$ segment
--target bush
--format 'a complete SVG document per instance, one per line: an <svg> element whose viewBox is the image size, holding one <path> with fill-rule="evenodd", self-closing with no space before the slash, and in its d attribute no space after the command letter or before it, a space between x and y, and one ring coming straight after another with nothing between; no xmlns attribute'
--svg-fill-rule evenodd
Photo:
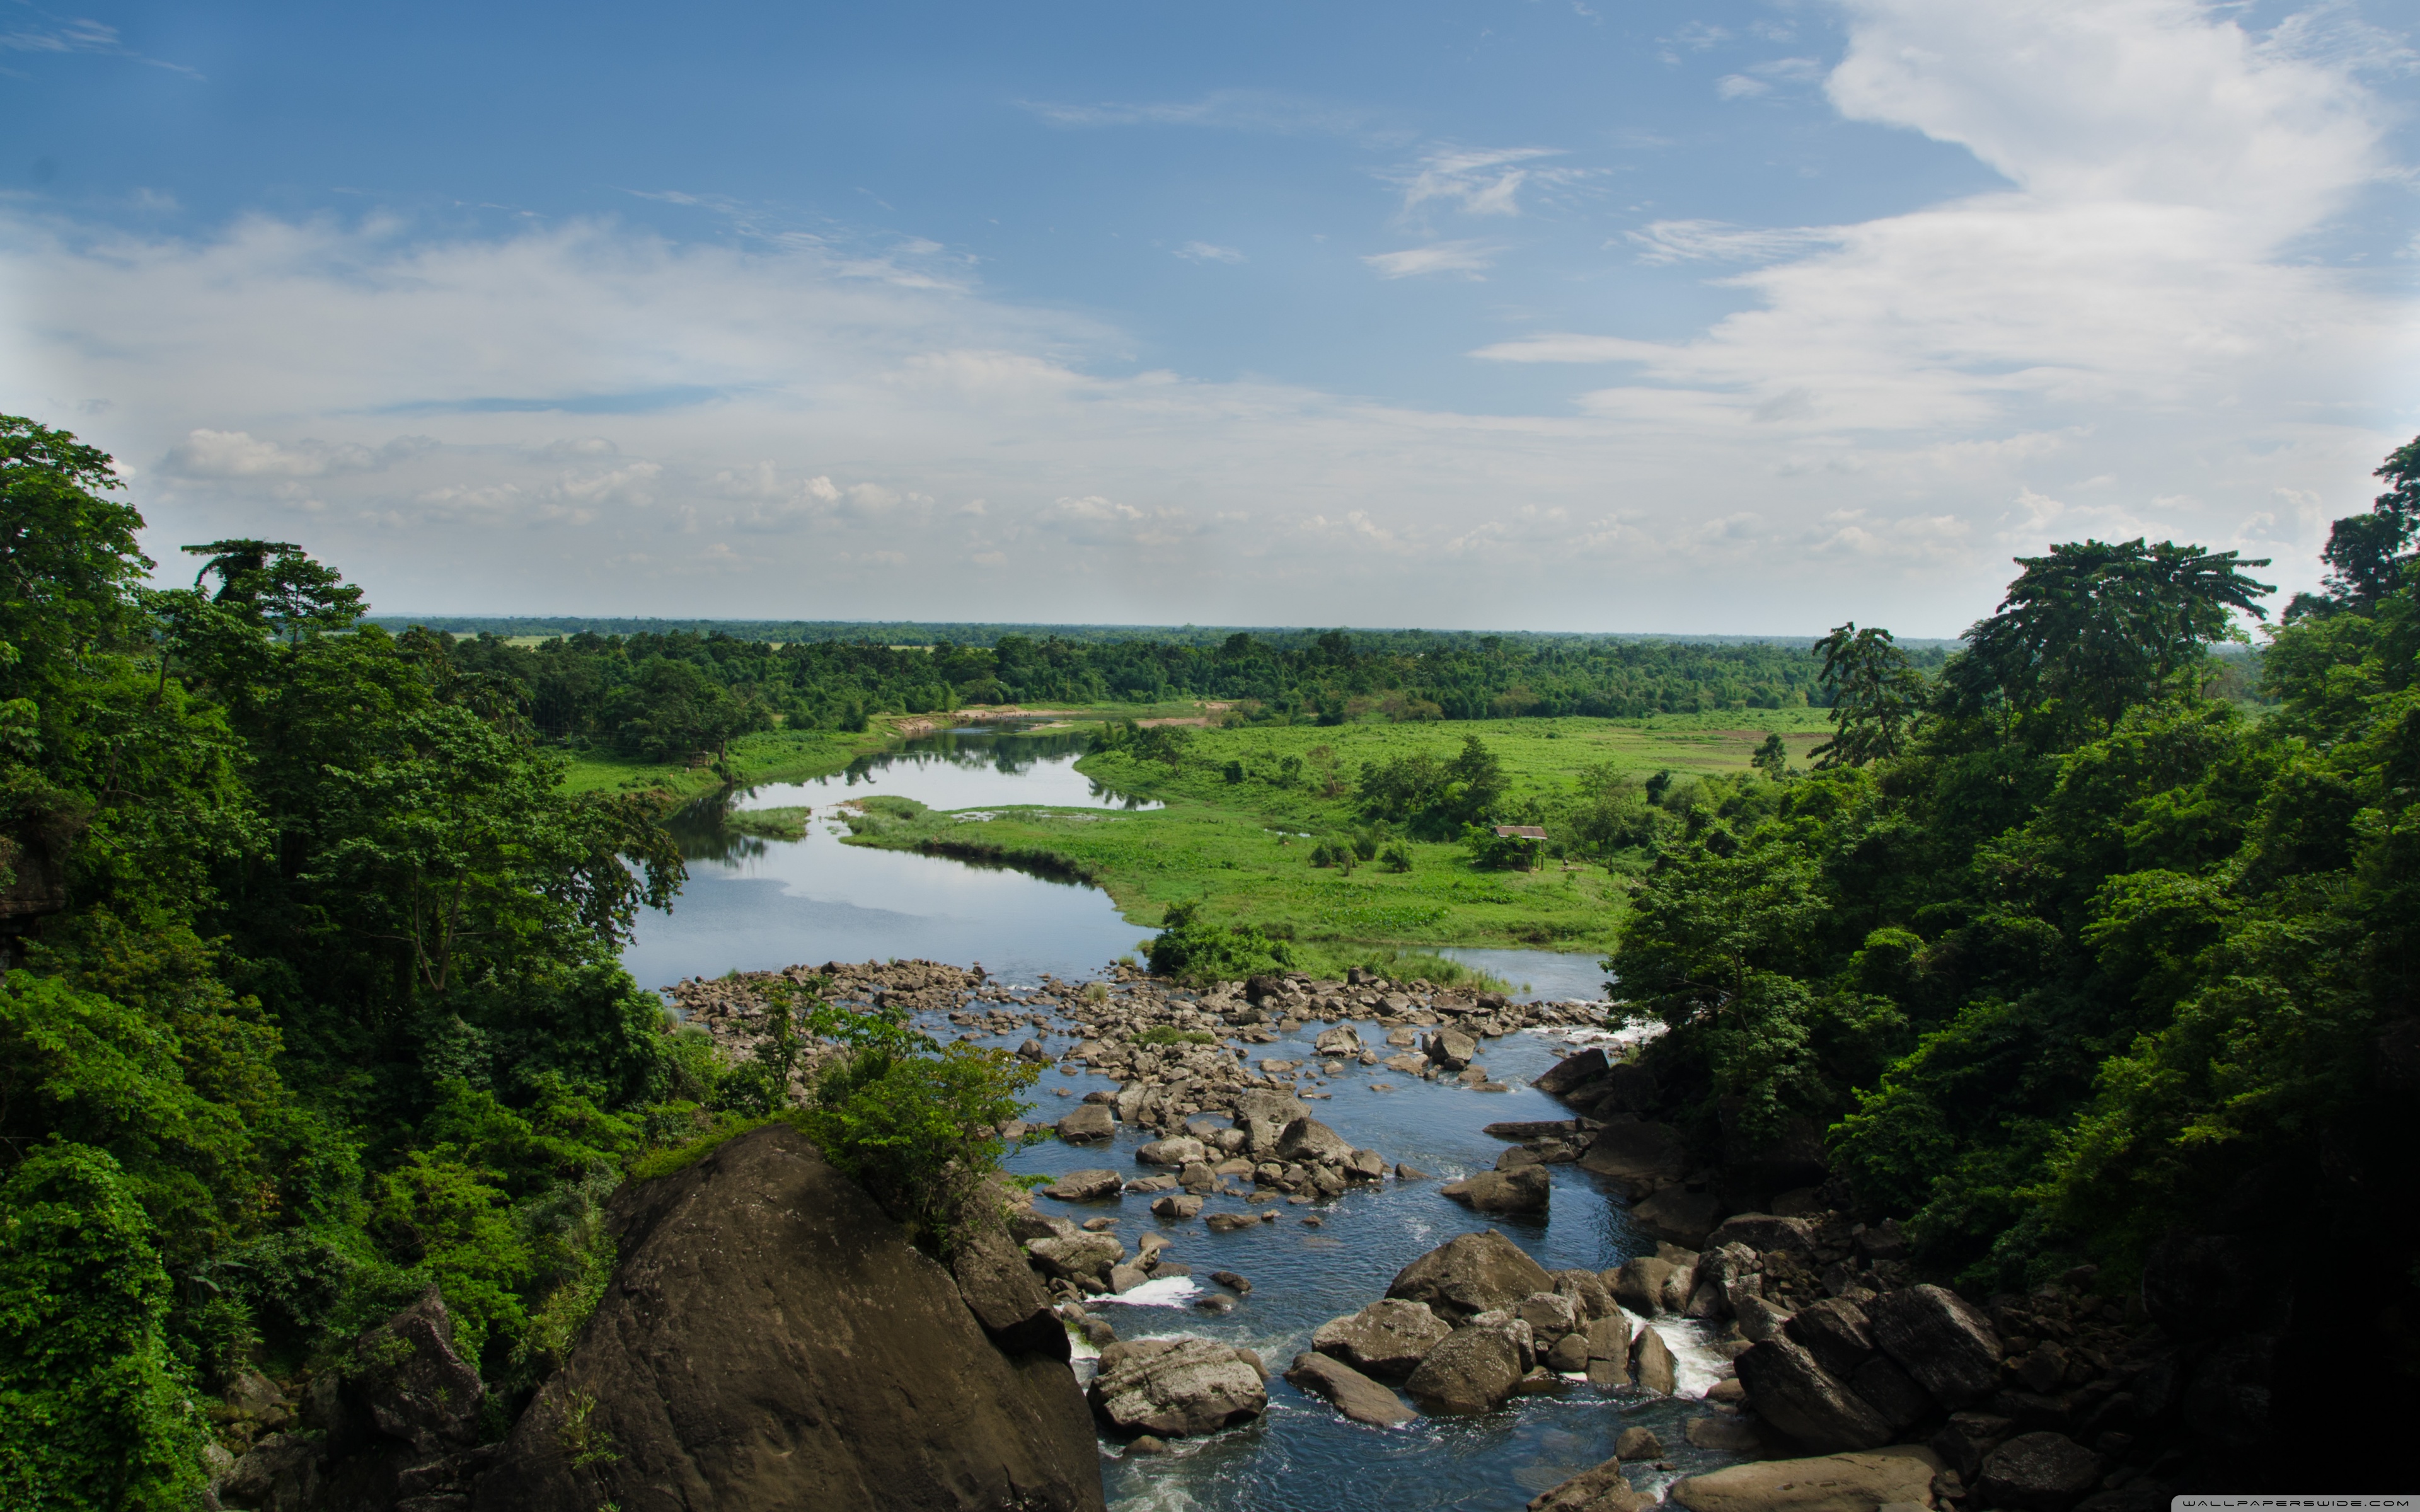
<svg viewBox="0 0 2420 1512"><path fill-rule="evenodd" d="M200 1489L206 1431L165 1343L169 1284L144 1211L116 1160L99 1149L61 1142L39 1147L0 1187L0 1504L76 1512L161 1512L191 1505Z"/></svg>
<svg viewBox="0 0 2420 1512"><path fill-rule="evenodd" d="M1218 1037L1208 1032L1180 1030L1171 1026L1156 1026L1135 1036L1128 1041L1131 1045L1140 1047L1155 1047L1183 1044L1216 1044Z"/></svg>
<svg viewBox="0 0 2420 1512"><path fill-rule="evenodd" d="M1403 873L1410 872L1413 867L1412 856L1406 846L1400 842L1388 844L1380 853L1377 858L1392 872Z"/></svg>
<svg viewBox="0 0 2420 1512"><path fill-rule="evenodd" d="M1194 982L1233 980L1291 969L1295 960L1289 947L1252 925L1239 924L1223 930L1199 917L1199 902L1171 905L1162 931L1146 949L1151 969L1156 974Z"/></svg>

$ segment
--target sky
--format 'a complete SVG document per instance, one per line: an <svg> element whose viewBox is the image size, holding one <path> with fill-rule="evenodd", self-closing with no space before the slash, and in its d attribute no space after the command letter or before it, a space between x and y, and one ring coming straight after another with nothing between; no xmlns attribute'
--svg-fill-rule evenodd
<svg viewBox="0 0 2420 1512"><path fill-rule="evenodd" d="M164 582L186 572L178 546L233 534L297 541L364 586L379 612L1283 625L1804 635L1847 621L1950 636L1992 609L2018 558L2084 537L2175 539L2275 559L2264 580L2310 587L2330 519L2366 507L2383 455L2420 431L2420 4L2090 0L1785 0L1693 5L1562 0L1092 3L279 6L0 0L0 409L69 429L116 455Z"/></svg>

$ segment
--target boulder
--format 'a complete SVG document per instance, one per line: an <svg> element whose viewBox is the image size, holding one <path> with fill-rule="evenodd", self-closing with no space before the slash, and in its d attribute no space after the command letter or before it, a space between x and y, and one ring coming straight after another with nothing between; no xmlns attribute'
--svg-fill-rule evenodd
<svg viewBox="0 0 2420 1512"><path fill-rule="evenodd" d="M318 1499L321 1445L305 1437L277 1431L262 1437L227 1470L217 1485L217 1502L229 1507L271 1509L275 1512L301 1512Z"/></svg>
<svg viewBox="0 0 2420 1512"><path fill-rule="evenodd" d="M1527 1512L1634 1512L1652 1504L1653 1499L1637 1494L1620 1473L1621 1458L1618 1456L1559 1484L1527 1503Z"/></svg>
<svg viewBox="0 0 2420 1512"><path fill-rule="evenodd" d="M1177 1167L1204 1161L1208 1153L1202 1140L1189 1136L1171 1136L1147 1142L1136 1150L1136 1160L1143 1164Z"/></svg>
<svg viewBox="0 0 2420 1512"><path fill-rule="evenodd" d="M1838 1299L1825 1299L1797 1311L1786 1325L1789 1336L1802 1347L1830 1374L1846 1381L1873 1354L1873 1342L1866 1316L1851 1303Z"/></svg>
<svg viewBox="0 0 2420 1512"><path fill-rule="evenodd" d="M1652 1122L1627 1121L1610 1124L1600 1131L1577 1163L1584 1169L1606 1178L1626 1196L1636 1200L1646 1196L1663 1185L1679 1181L1686 1171L1687 1151L1680 1132L1668 1125Z"/></svg>
<svg viewBox="0 0 2420 1512"><path fill-rule="evenodd" d="M1248 1151L1257 1160L1275 1157L1281 1134L1293 1120L1310 1116L1306 1103L1289 1094L1264 1089L1253 1089L1243 1094L1236 1103L1235 1125L1246 1132Z"/></svg>
<svg viewBox="0 0 2420 1512"><path fill-rule="evenodd" d="M1627 1319L1617 1311L1613 1315L1590 1320L1587 1333L1587 1371L1591 1384L1606 1388L1626 1385L1632 1380L1629 1365L1631 1341Z"/></svg>
<svg viewBox="0 0 2420 1512"><path fill-rule="evenodd" d="M780 1505L878 1506L919 1512L983 1512L1010 1504L1062 1512L1095 1512L1104 1506L1096 1440L1068 1365L1044 1354L1011 1360L988 1339L949 1273L915 1250L883 1211L790 1126L776 1122L734 1138L675 1176L626 1184L613 1197L607 1219L622 1260L566 1361L523 1412L474 1494L477 1512L593 1512L598 1505L655 1506L674 1486L687 1504L734 1508Z"/></svg>
<svg viewBox="0 0 2420 1512"><path fill-rule="evenodd" d="M474 1443L485 1389L478 1373L455 1351L450 1317L438 1288L431 1286L409 1307L358 1336L352 1347L348 1386L350 1395L380 1434L407 1443L421 1455L436 1455Z"/></svg>
<svg viewBox="0 0 2420 1512"><path fill-rule="evenodd" d="M1572 1299L1578 1309L1582 1322L1614 1315L1617 1311L1615 1301L1602 1280L1595 1273L1583 1269L1573 1268L1551 1272L1556 1293Z"/></svg>
<svg viewBox="0 0 2420 1512"><path fill-rule="evenodd" d="M1109 1270L1125 1258L1124 1245L1111 1234L1079 1233L1072 1238L1047 1238L1028 1242L1027 1251L1045 1273L1055 1278L1072 1282L1086 1278L1105 1282Z"/></svg>
<svg viewBox="0 0 2420 1512"><path fill-rule="evenodd" d="M1629 1260L1608 1277L1607 1285L1615 1301L1634 1314L1646 1317L1665 1310L1665 1288L1675 1268L1670 1263L1652 1257L1638 1257Z"/></svg>
<svg viewBox="0 0 2420 1512"><path fill-rule="evenodd" d="M1627 1061L1611 1066L1601 1083L1576 1089L1570 1100L1595 1117L1608 1118L1618 1114L1643 1114L1655 1108L1659 1101L1659 1089L1653 1073L1642 1065Z"/></svg>
<svg viewBox="0 0 2420 1512"><path fill-rule="evenodd" d="M1342 1164L1355 1153L1349 1143L1329 1127L1305 1114L1290 1121L1281 1132L1277 1149L1277 1158L1282 1161L1322 1165Z"/></svg>
<svg viewBox="0 0 2420 1512"><path fill-rule="evenodd" d="M1538 1091L1558 1095L1606 1072L1609 1061L1601 1048L1590 1048L1566 1057L1535 1078L1531 1084ZM1524 1134L1505 1137L1529 1137Z"/></svg>
<svg viewBox="0 0 2420 1512"><path fill-rule="evenodd" d="M1495 1327L1464 1327L1456 1330L1428 1351L1405 1382L1405 1390L1432 1412L1461 1413L1488 1412L1511 1396L1526 1370L1518 1347L1507 1330Z"/></svg>
<svg viewBox="0 0 2420 1512"><path fill-rule="evenodd" d="M1043 1353L1063 1361L1069 1357L1068 1335L1053 1310L1051 1299L1018 1247L1001 1224L979 1222L966 1225L951 1262L952 1273L966 1305L997 1346L1009 1354Z"/></svg>
<svg viewBox="0 0 2420 1512"><path fill-rule="evenodd" d="M1150 1211L1156 1216L1187 1221L1200 1214L1204 1200L1202 1196L1189 1194L1170 1194L1157 1198L1152 1203Z"/></svg>
<svg viewBox="0 0 2420 1512"><path fill-rule="evenodd" d="M1344 1055L1357 1057L1365 1048L1354 1027L1349 1025L1340 1025L1321 1032L1313 1041L1314 1052L1324 1055Z"/></svg>
<svg viewBox="0 0 2420 1512"><path fill-rule="evenodd" d="M1311 1343L1317 1352L1329 1355L1375 1379L1397 1383L1408 1378L1424 1356L1453 1331L1450 1325L1441 1320L1425 1303L1390 1298L1373 1302L1356 1314L1332 1319L1316 1329Z"/></svg>
<svg viewBox="0 0 2420 1512"><path fill-rule="evenodd" d="M1529 1325L1541 1348L1548 1347L1556 1340L1584 1329L1586 1322L1575 1302L1559 1292L1540 1292L1522 1299L1512 1310L1515 1316Z"/></svg>
<svg viewBox="0 0 2420 1512"><path fill-rule="evenodd" d="M1532 1292L1553 1289L1550 1275L1514 1243L1494 1229L1476 1234L1464 1234L1419 1257L1395 1276L1387 1292L1388 1297L1425 1303L1446 1321L1456 1324L1485 1311L1509 1307Z"/></svg>
<svg viewBox="0 0 2420 1512"><path fill-rule="evenodd" d="M1755 1457L1764 1449L1765 1439L1752 1423L1738 1416L1727 1414L1710 1414L1689 1420L1684 1427L1683 1437L1694 1447L1733 1456Z"/></svg>
<svg viewBox="0 0 2420 1512"><path fill-rule="evenodd" d="M1633 1427L1622 1429L1616 1443L1617 1455L1623 1459L1634 1461L1661 1459L1665 1454L1665 1447L1652 1429L1642 1427Z"/></svg>
<svg viewBox="0 0 2420 1512"><path fill-rule="evenodd" d="M1781 1332L1792 1315L1759 1294L1743 1298L1733 1309L1735 1326L1740 1335L1751 1342L1762 1342Z"/></svg>
<svg viewBox="0 0 2420 1512"><path fill-rule="evenodd" d="M1926 1285L1881 1294L1865 1307L1876 1344L1933 1396L1953 1411L1990 1394L1998 1383L2003 1350L1996 1335L1979 1311L1941 1287Z"/></svg>
<svg viewBox="0 0 2420 1512"><path fill-rule="evenodd" d="M1885 1219L1881 1223L1865 1228L1853 1237L1853 1245L1861 1257L1870 1261L1894 1261L1905 1258L1909 1248L1907 1238L1896 1219Z"/></svg>
<svg viewBox="0 0 2420 1512"><path fill-rule="evenodd" d="M1680 1480L1669 1489L1670 1500L1692 1512L1874 1512L1878 1506L1895 1504L1931 1504L1931 1480L1942 1468L1937 1458L1920 1446L1894 1445L1874 1450L1742 1464Z"/></svg>
<svg viewBox="0 0 2420 1512"><path fill-rule="evenodd" d="M1379 1427L1399 1427L1414 1420L1418 1414L1404 1406L1392 1391L1342 1361L1323 1352L1299 1354L1284 1378L1302 1391L1328 1399L1346 1419Z"/></svg>
<svg viewBox="0 0 2420 1512"><path fill-rule="evenodd" d="M1440 1189L1444 1196L1483 1212L1535 1214L1547 1212L1553 1182L1544 1166L1529 1165L1508 1171L1482 1171L1462 1180L1449 1182Z"/></svg>
<svg viewBox="0 0 2420 1512"><path fill-rule="evenodd" d="M1262 1220L1247 1214L1221 1211L1209 1214L1204 1220L1205 1225L1213 1233L1229 1233L1258 1227Z"/></svg>
<svg viewBox="0 0 2420 1512"><path fill-rule="evenodd" d="M1727 1218L1708 1236L1707 1246L1715 1248L1734 1242L1759 1252L1777 1251L1796 1255L1810 1255L1815 1246L1815 1225L1807 1219L1777 1216L1766 1213L1739 1213Z"/></svg>
<svg viewBox="0 0 2420 1512"><path fill-rule="evenodd" d="M2059 1433L2031 1432L2008 1440L1983 1458L1978 1487L1993 1506L2020 1512L2065 1512L2096 1488L2102 1473L2099 1457Z"/></svg>
<svg viewBox="0 0 2420 1512"><path fill-rule="evenodd" d="M1758 1343L1738 1357L1734 1366L1758 1415L1806 1447L1822 1453L1871 1448L1890 1442L1892 1426L1856 1395L1823 1370L1811 1354L1785 1335Z"/></svg>
<svg viewBox="0 0 2420 1512"><path fill-rule="evenodd" d="M1428 1059L1447 1072L1461 1072L1478 1057L1479 1048L1474 1038L1457 1029L1440 1028L1431 1034L1424 1048Z"/></svg>
<svg viewBox="0 0 2420 1512"><path fill-rule="evenodd" d="M1086 1103L1078 1106L1058 1121L1055 1127L1059 1139L1071 1144L1107 1141L1114 1136L1116 1121L1110 1107L1101 1104Z"/></svg>
<svg viewBox="0 0 2420 1512"><path fill-rule="evenodd" d="M1387 1172L1387 1163L1382 1155L1372 1149L1356 1149L1343 1161L1342 1175L1350 1181L1375 1181L1383 1180Z"/></svg>
<svg viewBox="0 0 2420 1512"><path fill-rule="evenodd" d="M1051 1184L1041 1189L1043 1195L1061 1201L1094 1201L1117 1198L1123 1191L1124 1181L1118 1171L1103 1168L1094 1168L1065 1173L1057 1178Z"/></svg>
<svg viewBox="0 0 2420 1512"><path fill-rule="evenodd" d="M1658 1331L1651 1326L1640 1329L1632 1345L1630 1363L1632 1376L1641 1389L1654 1395L1670 1396L1676 1387L1676 1362L1668 1347Z"/></svg>
<svg viewBox="0 0 2420 1512"><path fill-rule="evenodd" d="M1262 1415L1268 1401L1258 1360L1231 1346L1196 1336L1121 1341L1104 1350L1087 1395L1096 1417L1112 1432L1125 1437L1146 1433L1163 1438L1206 1434Z"/></svg>
<svg viewBox="0 0 2420 1512"><path fill-rule="evenodd" d="M1713 1192L1693 1192L1678 1185L1666 1188L1630 1209L1632 1218L1642 1229L1658 1240L1701 1247L1723 1211L1719 1197Z"/></svg>

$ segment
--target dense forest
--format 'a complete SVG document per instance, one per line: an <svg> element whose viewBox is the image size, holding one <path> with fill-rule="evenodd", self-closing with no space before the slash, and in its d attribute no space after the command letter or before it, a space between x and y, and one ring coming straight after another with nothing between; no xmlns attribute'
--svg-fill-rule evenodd
<svg viewBox="0 0 2420 1512"><path fill-rule="evenodd" d="M1822 644L1837 733L1812 770L1705 781L1679 792L1683 818L1638 888L1613 967L1623 995L1670 1026L1651 1053L1672 1116L1733 1160L1824 1144L1842 1190L1868 1214L1905 1216L1926 1268L1977 1292L2024 1288L2090 1262L2122 1284L2158 1245L2208 1235L2326 1257L2321 1275L2278 1277L2237 1326L2278 1335L2278 1382L2363 1380L2366 1402L2409 1401L2414 1381L2415 1227L2401 1100L2420 1091L2420 1029L2412 996L2420 911L2420 440L2389 457L2374 510L2337 522L2326 551L2327 587L2288 606L2263 656L2268 714L2206 695L2205 652L2266 592L2231 555L2140 543L2067 545L2035 559L1936 677L1921 677L1883 633L1848 626ZM2361 1327L2321 1310L2359 1276Z"/></svg>
<svg viewBox="0 0 2420 1512"><path fill-rule="evenodd" d="M591 1304L610 1262L597 1206L632 1154L690 1130L696 1104L736 1095L699 1035L666 1035L661 1003L635 987L614 958L638 909L670 898L682 866L645 799L565 796L552 756L445 664L436 640L358 626L360 592L298 550L270 542L203 547L200 587L156 592L107 458L66 434L0 416L0 936L10 968L0 993L0 1505L54 1508L165 1508L195 1504L210 1427L194 1402L243 1363L290 1364L440 1285L467 1351L512 1402L543 1373Z"/></svg>
<svg viewBox="0 0 2420 1512"><path fill-rule="evenodd" d="M734 736L780 722L793 728L863 729L871 713L951 711L969 704L1217 700L1242 702L1253 719L1336 723L1349 718L1448 719L1569 715L1631 717L1668 713L1805 707L1824 698L1817 668L1802 648L1760 641L1719 644L1556 637L1445 637L1414 632L1328 632L1271 640L1238 631L1211 645L1169 636L1089 641L1003 634L987 647L944 642L902 648L873 640L775 641L679 630L613 636L582 633L528 646L491 633L466 640L435 634L457 674L484 681L492 696L518 705L547 739L663 760L722 748ZM1913 653L1916 665L1939 666L1938 649Z"/></svg>

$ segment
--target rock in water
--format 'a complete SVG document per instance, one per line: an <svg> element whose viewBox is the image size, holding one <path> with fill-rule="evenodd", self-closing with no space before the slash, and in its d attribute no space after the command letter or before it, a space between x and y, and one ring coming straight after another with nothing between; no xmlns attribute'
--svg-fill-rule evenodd
<svg viewBox="0 0 2420 1512"><path fill-rule="evenodd" d="M1670 1500L1692 1512L1864 1512L1887 1504L1931 1504L1932 1477L1942 1469L1939 1459L1924 1447L1895 1445L1872 1451L1743 1464L1677 1481L1670 1489Z"/></svg>
<svg viewBox="0 0 2420 1512"><path fill-rule="evenodd" d="M1060 1139L1070 1144L1108 1141L1115 1134L1116 1120L1109 1106L1088 1103L1079 1106L1057 1122L1056 1131Z"/></svg>
<svg viewBox="0 0 2420 1512"><path fill-rule="evenodd" d="M633 1507L659 1504L670 1486L692 1507L876 1506L927 1512L985 1512L1004 1505L1093 1512L1104 1506L1097 1451L1082 1396L1064 1362L1045 1352L1011 1359L987 1339L947 1271L917 1252L866 1195L830 1167L803 1134L779 1122L731 1140L677 1175L622 1187L608 1214L623 1260L568 1360L524 1412L477 1493L478 1512L589 1512L607 1501Z"/></svg>
<svg viewBox="0 0 2420 1512"><path fill-rule="evenodd" d="M1147 1433L1162 1437L1206 1434L1262 1415L1268 1402L1262 1373L1246 1352L1208 1339L1183 1337L1123 1341L1102 1350L1098 1371L1088 1393L1094 1412L1112 1431L1124 1435Z"/></svg>
<svg viewBox="0 0 2420 1512"><path fill-rule="evenodd" d="M1584 1169L1608 1178L1626 1196L1637 1200L1660 1185L1680 1180L1687 1167L1687 1149L1679 1131L1667 1124L1636 1121L1608 1125L1599 1133L1577 1163Z"/></svg>
<svg viewBox="0 0 2420 1512"><path fill-rule="evenodd" d="M1675 1269L1670 1263L1652 1256L1633 1258L1604 1279L1614 1298L1621 1306L1641 1317L1651 1317L1664 1309L1664 1293L1667 1281Z"/></svg>
<svg viewBox="0 0 2420 1512"><path fill-rule="evenodd" d="M1329 1400L1347 1419L1381 1427L1398 1427L1414 1420L1418 1414L1405 1408L1392 1391L1341 1361L1322 1352L1299 1354L1285 1378L1298 1388Z"/></svg>
<svg viewBox="0 0 2420 1512"><path fill-rule="evenodd" d="M1388 1288L1388 1297L1426 1303L1439 1317L1456 1324L1483 1312L1512 1307L1532 1292L1553 1290L1553 1278L1517 1245L1494 1229L1462 1235L1422 1256L1400 1272Z"/></svg>
<svg viewBox="0 0 2420 1512"><path fill-rule="evenodd" d="M1916 1381L1953 1412L1991 1393L1998 1383L2003 1348L1988 1321L1972 1306L1939 1286L1926 1285L1879 1295L1865 1308L1875 1342Z"/></svg>
<svg viewBox="0 0 2420 1512"><path fill-rule="evenodd" d="M1631 1356L1631 1372L1641 1389L1652 1394L1669 1396L1674 1392L1676 1381L1675 1360L1669 1349L1657 1330L1652 1326L1641 1329L1632 1346Z"/></svg>
<svg viewBox="0 0 2420 1512"><path fill-rule="evenodd" d="M1205 1160L1206 1152L1202 1140L1188 1136L1174 1136L1148 1142L1136 1150L1136 1159L1144 1164L1180 1167Z"/></svg>
<svg viewBox="0 0 2420 1512"><path fill-rule="evenodd" d="M1091 1201L1117 1198L1123 1192L1124 1180L1118 1172L1105 1168L1094 1168L1064 1173L1051 1184L1042 1189L1044 1195L1060 1201Z"/></svg>
<svg viewBox="0 0 2420 1512"><path fill-rule="evenodd" d="M1983 1460L1979 1487L1995 1506L2022 1512L2066 1512L2076 1501L2092 1490L2102 1474L2099 1457L2058 1433L2042 1431L2021 1435L1994 1448Z"/></svg>
<svg viewBox="0 0 2420 1512"><path fill-rule="evenodd" d="M1053 1310L1050 1297L1021 1253L1001 1224L977 1222L969 1225L952 1262L952 1272L970 1311L1001 1349L1011 1355L1042 1353L1064 1360L1070 1356L1066 1332Z"/></svg>
<svg viewBox="0 0 2420 1512"><path fill-rule="evenodd" d="M1465 1180L1448 1183L1440 1189L1445 1196L1484 1212L1523 1213L1547 1212L1553 1181L1544 1165L1533 1165L1508 1171L1481 1171Z"/></svg>
<svg viewBox="0 0 2420 1512"><path fill-rule="evenodd" d="M1480 1413L1493 1409L1511 1396L1525 1372L1518 1347L1506 1330L1491 1327L1466 1327L1458 1329L1427 1352L1405 1383L1405 1389L1433 1412Z"/></svg>
<svg viewBox="0 0 2420 1512"><path fill-rule="evenodd" d="M1720 1198L1714 1192L1692 1192L1681 1185L1671 1185L1632 1207L1630 1215L1638 1226L1658 1240L1701 1247L1723 1211Z"/></svg>
<svg viewBox="0 0 2420 1512"><path fill-rule="evenodd" d="M1276 1155L1280 1161L1310 1164L1339 1164L1352 1156L1355 1151L1348 1142L1327 1126L1306 1115L1290 1121L1281 1132Z"/></svg>
<svg viewBox="0 0 2420 1512"><path fill-rule="evenodd" d="M1546 1072L1534 1078L1531 1085L1541 1092L1559 1094L1605 1073L1608 1068L1607 1058L1601 1048L1589 1048L1561 1060Z"/></svg>
<svg viewBox="0 0 2420 1512"><path fill-rule="evenodd" d="M1664 1457L1665 1449L1652 1430L1643 1427L1631 1427L1623 1429L1618 1439L1616 1446L1618 1458L1634 1461L1657 1459Z"/></svg>
<svg viewBox="0 0 2420 1512"><path fill-rule="evenodd" d="M1590 1323L1587 1337L1587 1368L1590 1382L1602 1389L1629 1384L1631 1380L1629 1362L1631 1343L1627 1318L1618 1312L1611 1316L1594 1319Z"/></svg>
<svg viewBox="0 0 2420 1512"><path fill-rule="evenodd" d="M1408 1378L1427 1353L1452 1332L1451 1326L1441 1319L1423 1303L1388 1298L1371 1304L1357 1314L1332 1319L1316 1329L1312 1348L1380 1381L1399 1382Z"/></svg>
<svg viewBox="0 0 2420 1512"><path fill-rule="evenodd" d="M1871 1448L1887 1443L1893 1434L1890 1425L1857 1395L1823 1370L1812 1354L1784 1335L1766 1339L1741 1354L1736 1363L1739 1378L1759 1415L1808 1449L1823 1452Z"/></svg>
<svg viewBox="0 0 2420 1512"><path fill-rule="evenodd" d="M1651 1499L1637 1494L1620 1473L1621 1459L1619 1456L1550 1489L1527 1504L1527 1512L1633 1512L1651 1504Z"/></svg>
<svg viewBox="0 0 2420 1512"><path fill-rule="evenodd" d="M1307 1104L1288 1094L1262 1089L1245 1092L1236 1104L1235 1126L1247 1132L1247 1149L1257 1159L1274 1158L1281 1134L1294 1119L1310 1116Z"/></svg>
<svg viewBox="0 0 2420 1512"><path fill-rule="evenodd" d="M1123 1246L1113 1235L1080 1233L1073 1237L1038 1239L1028 1243L1028 1252L1046 1273L1055 1278L1073 1282L1085 1277L1105 1282L1109 1271L1125 1257Z"/></svg>

